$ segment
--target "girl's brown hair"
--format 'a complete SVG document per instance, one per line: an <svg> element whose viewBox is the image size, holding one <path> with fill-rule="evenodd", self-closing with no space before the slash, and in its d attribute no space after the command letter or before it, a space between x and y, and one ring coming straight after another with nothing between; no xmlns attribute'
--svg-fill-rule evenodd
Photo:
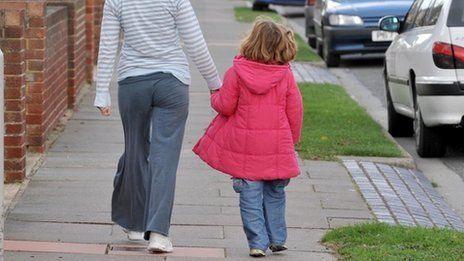
<svg viewBox="0 0 464 261"><path fill-rule="evenodd" d="M295 58L297 49L293 31L281 24L279 24L269 19L261 17L257 19L250 33L243 41L240 47L240 54L250 60L264 63L285 64L291 61Z"/></svg>

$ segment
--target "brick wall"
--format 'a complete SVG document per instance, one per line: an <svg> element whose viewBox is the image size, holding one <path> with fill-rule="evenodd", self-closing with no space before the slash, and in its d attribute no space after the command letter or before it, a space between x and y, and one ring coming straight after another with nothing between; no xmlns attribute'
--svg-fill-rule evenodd
<svg viewBox="0 0 464 261"><path fill-rule="evenodd" d="M26 100L25 95L26 86L25 79L26 66L25 59L25 10L10 10L0 9L0 47L4 53L5 77L5 135L4 139L5 145L5 180L9 182L23 179L25 175L26 159L26 143L25 139L26 133L26 117L25 104Z"/></svg>
<svg viewBox="0 0 464 261"><path fill-rule="evenodd" d="M96 59L98 58L98 54L100 38L100 32L102 19L103 13L104 0L93 0L94 2L94 40L95 46L94 44L95 51L94 49Z"/></svg>
<svg viewBox="0 0 464 261"><path fill-rule="evenodd" d="M34 152L42 152L45 148L45 137L43 134L42 122L44 121L43 94L45 87L45 58L46 46L45 37L47 33L46 28L46 5L44 1L27 3L26 14L26 19L27 23L25 36L26 40L26 134L28 147Z"/></svg>
<svg viewBox="0 0 464 261"><path fill-rule="evenodd" d="M45 66L44 70L45 78L45 85L43 101L44 105L44 113L45 115L43 124L45 136L54 128L68 107L68 77L69 73L68 64L70 54L68 46L69 41L67 7L46 7L46 23L47 27L45 53ZM85 70L81 69L82 73Z"/></svg>
<svg viewBox="0 0 464 261"><path fill-rule="evenodd" d="M49 5L53 5L66 6L68 11L68 36L69 34L68 51L69 55L68 70L69 87L68 92L68 107L71 109L75 109L77 104L77 98L78 94L83 87L86 81L91 79L91 75L87 73L91 73L90 68L87 68L87 62L86 47L87 43L86 36L86 0L48 0Z"/></svg>
<svg viewBox="0 0 464 261"><path fill-rule="evenodd" d="M93 80L93 74L94 66L96 62L96 50L94 21L95 17L95 0L86 0L86 15L85 19L86 23L86 54L87 76L87 81L90 82Z"/></svg>
<svg viewBox="0 0 464 261"><path fill-rule="evenodd" d="M44 152L47 135L55 127L66 108L75 108L78 94L87 81L91 81L98 48L101 18L104 0L0 0L0 46L5 54L5 72L6 76L5 95L5 176L7 181L22 180L25 175L26 147L32 152Z"/></svg>
<svg viewBox="0 0 464 261"><path fill-rule="evenodd" d="M51 6L46 8L45 19L45 57L41 60L37 60L27 59L27 72L31 74L41 74L43 77L37 78L30 82L27 91L27 102L26 106L27 116L26 120L27 126L27 143L30 150L37 152L44 152L47 134L55 127L59 120L63 115L68 105L68 26L67 11L66 7Z"/></svg>

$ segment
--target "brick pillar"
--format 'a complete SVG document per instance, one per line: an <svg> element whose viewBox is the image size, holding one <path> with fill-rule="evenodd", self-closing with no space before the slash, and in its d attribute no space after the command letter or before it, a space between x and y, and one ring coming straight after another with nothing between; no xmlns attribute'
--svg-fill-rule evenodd
<svg viewBox="0 0 464 261"><path fill-rule="evenodd" d="M68 11L68 51L69 55L68 70L69 87L68 88L68 108L75 109L77 105L77 95L84 85L86 80L91 78L90 70L93 71L93 65L91 70L87 67L88 59L86 52L86 47L87 43L86 36L86 0L49 0L48 3L52 5L66 6Z"/></svg>
<svg viewBox="0 0 464 261"><path fill-rule="evenodd" d="M4 139L5 145L5 181L10 182L22 180L25 176L26 158L26 143L25 139L26 133L26 114L25 105L26 101L25 94L26 87L25 78L26 67L25 58L25 14L24 10L8 10L2 9L0 12L2 22L0 24L2 25L0 39L0 47L4 53L5 91L4 90L5 100L5 135Z"/></svg>
<svg viewBox="0 0 464 261"><path fill-rule="evenodd" d="M68 56L69 45L68 32L68 16L67 7L63 6L44 6L44 13L37 12L37 17L29 12L29 25L26 31L30 32L27 39L28 42L36 41L41 43L40 47L43 52L44 56L39 59L32 59L32 57L28 57L27 61L27 69L28 81L26 110L27 114L26 120L27 126L27 144L30 151L42 153L45 151L45 145L47 136L51 130L55 127L59 120L63 115L68 106L68 98L69 84L73 79L69 80L69 74L75 72L68 70L68 65L69 61ZM39 51L30 44L27 49L28 53L33 53ZM82 67L81 74L85 74L85 60L83 57Z"/></svg>
<svg viewBox="0 0 464 261"><path fill-rule="evenodd" d="M44 109L42 103L44 99L45 79L45 75L44 71L45 65L46 30L45 9L45 1L38 2L27 2L27 14L28 25L26 29L26 40L27 44L26 51L26 84L27 88L26 99L26 112L27 134L27 144L30 151L42 153L45 149L45 135L42 126L44 119Z"/></svg>

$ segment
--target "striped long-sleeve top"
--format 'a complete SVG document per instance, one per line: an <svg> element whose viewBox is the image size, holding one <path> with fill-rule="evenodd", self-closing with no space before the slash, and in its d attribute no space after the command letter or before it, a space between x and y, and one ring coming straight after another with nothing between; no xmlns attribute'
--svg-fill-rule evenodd
<svg viewBox="0 0 464 261"><path fill-rule="evenodd" d="M94 104L97 108L111 105L109 88L116 59L120 38L120 31L124 34L118 67L118 80L133 76L142 75L157 72L170 73L187 85L191 84L188 61L181 45L181 38L184 44L188 55L194 62L207 83L209 88L213 90L220 87L221 81L204 39L196 16L189 0L106 0L104 7L97 70L97 79L96 96Z"/></svg>

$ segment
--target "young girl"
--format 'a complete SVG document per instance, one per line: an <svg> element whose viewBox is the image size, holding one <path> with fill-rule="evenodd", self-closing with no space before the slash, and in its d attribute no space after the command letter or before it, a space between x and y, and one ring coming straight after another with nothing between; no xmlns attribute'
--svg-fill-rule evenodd
<svg viewBox="0 0 464 261"><path fill-rule="evenodd" d="M213 168L232 176L234 190L240 194L240 207L244 230L248 240L251 257L263 257L268 248L274 252L286 250L285 189L290 179L300 174L294 146L299 140L302 126L302 99L289 64L296 54L296 47L293 32L281 25L271 21L259 19L255 24L250 34L243 42L240 48L240 55L235 58L233 65L226 73L223 84L219 91L213 93L211 97L212 106L219 114L207 129L206 133L195 146L194 152Z"/></svg>

